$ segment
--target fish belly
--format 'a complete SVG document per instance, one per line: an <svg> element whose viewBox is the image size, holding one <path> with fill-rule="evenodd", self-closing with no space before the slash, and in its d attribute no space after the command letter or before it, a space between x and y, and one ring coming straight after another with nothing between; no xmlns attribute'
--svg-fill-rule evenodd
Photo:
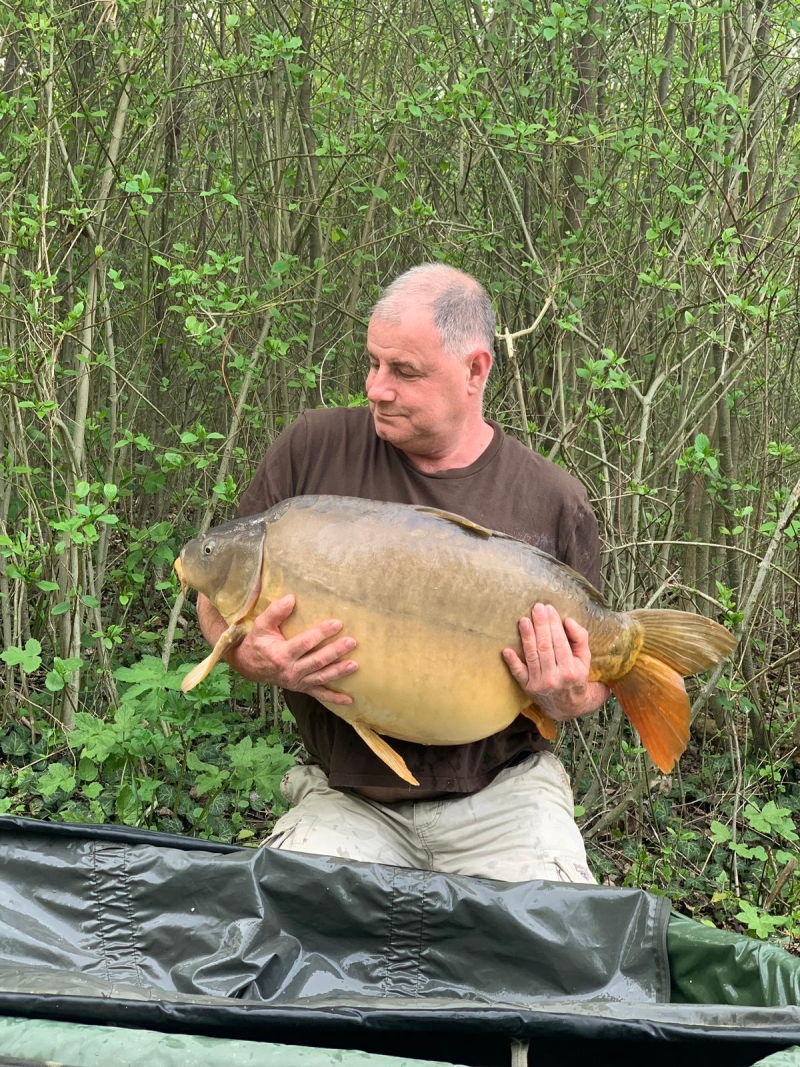
<svg viewBox="0 0 800 1067"><path fill-rule="evenodd" d="M335 683L332 687L353 697L353 704L345 707L327 704L328 709L348 721L358 721L386 736L428 745L464 744L485 738L507 727L530 701L513 680L501 656L502 645L477 634L451 633L420 619L401 619L369 610L360 605L310 603L311 597L298 597L298 609L283 630L290 637L325 617L337 617L343 621L343 633L355 635L360 642L352 655L360 665L356 673Z"/></svg>
<svg viewBox="0 0 800 1067"><path fill-rule="evenodd" d="M297 608L282 629L289 638L328 618L343 622L342 635L352 636L358 643L353 655L359 670L333 687L354 697L352 706L328 706L331 711L349 721L362 723L380 734L427 745L463 744L485 738L507 727L530 701L512 677L501 655L505 646L521 650L517 623L538 599L594 629L585 593L567 569L527 545L501 537L486 539L453 523L403 506L346 500L342 505L294 506L268 531L263 592L271 600L292 592Z"/></svg>

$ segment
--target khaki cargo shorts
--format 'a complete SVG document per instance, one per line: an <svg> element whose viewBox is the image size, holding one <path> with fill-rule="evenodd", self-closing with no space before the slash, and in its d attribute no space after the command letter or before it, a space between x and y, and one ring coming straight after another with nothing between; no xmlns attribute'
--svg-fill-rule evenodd
<svg viewBox="0 0 800 1067"><path fill-rule="evenodd" d="M516 882L540 879L565 882L596 883L588 868L584 845L573 815L573 797L568 777L557 757L544 751L500 772L491 784L476 794L460 798L382 804L331 789L320 767L296 765L285 775L280 788L293 808L279 819L270 838L265 843L268 847L375 863Z"/></svg>

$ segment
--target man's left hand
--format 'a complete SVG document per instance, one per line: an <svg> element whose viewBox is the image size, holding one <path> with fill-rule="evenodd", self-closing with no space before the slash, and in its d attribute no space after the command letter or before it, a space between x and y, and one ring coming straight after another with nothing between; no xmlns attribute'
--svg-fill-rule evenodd
<svg viewBox="0 0 800 1067"><path fill-rule="evenodd" d="M504 659L513 677L535 704L549 717L557 721L566 721L595 710L606 700L609 691L601 683L589 681L591 658L587 631L573 619L567 618L562 622L556 609L549 605L535 604L530 617L523 617L519 623L523 660L511 647L503 650Z"/></svg>

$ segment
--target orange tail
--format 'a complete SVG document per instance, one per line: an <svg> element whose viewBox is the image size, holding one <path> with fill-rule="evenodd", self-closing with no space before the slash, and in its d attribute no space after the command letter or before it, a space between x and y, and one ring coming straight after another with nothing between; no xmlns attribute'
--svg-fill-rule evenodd
<svg viewBox="0 0 800 1067"><path fill-rule="evenodd" d="M686 748L690 734L690 705L681 674L665 663L642 651L631 670L621 678L607 683L619 702L626 715L638 732L644 746L656 765L663 773L668 773Z"/></svg>
<svg viewBox="0 0 800 1067"><path fill-rule="evenodd" d="M633 668L621 678L613 681L603 679L618 699L624 711L638 732L645 747L656 765L665 773L669 772L688 744L691 710L682 677L710 668L730 654L738 640L722 626L704 617L680 611L644 609L629 613L642 627L644 643Z"/></svg>
<svg viewBox="0 0 800 1067"><path fill-rule="evenodd" d="M643 630L642 652L658 657L685 677L713 667L728 655L736 646L738 639L724 627L709 619L692 613L668 609L641 609L629 612L630 617L639 622Z"/></svg>

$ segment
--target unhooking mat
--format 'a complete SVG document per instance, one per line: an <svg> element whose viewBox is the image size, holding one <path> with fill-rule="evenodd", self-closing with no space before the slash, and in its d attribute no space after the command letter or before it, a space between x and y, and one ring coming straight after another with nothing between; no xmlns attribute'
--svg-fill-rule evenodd
<svg viewBox="0 0 800 1067"><path fill-rule="evenodd" d="M0 1014L292 1044L367 1051L462 1064L506 1064L511 1041L537 1051L536 1063L591 1047L595 1063L617 1062L622 1045L645 1042L652 1067L676 1040L685 1063L712 1064L723 1045L725 1064L753 1064L758 1057L800 1042L800 961L782 951L671 916L668 900L638 891L540 882L512 884L266 850L245 849L113 827L58 825L0 818Z"/></svg>

